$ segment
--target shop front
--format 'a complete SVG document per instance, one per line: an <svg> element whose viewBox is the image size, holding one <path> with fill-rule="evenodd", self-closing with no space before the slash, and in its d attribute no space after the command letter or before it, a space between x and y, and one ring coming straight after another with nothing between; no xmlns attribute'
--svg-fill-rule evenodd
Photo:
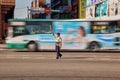
<svg viewBox="0 0 120 80"><path fill-rule="evenodd" d="M7 34L8 24L7 26L8 22L8 18L9 19L14 17L14 10L15 4L15 0L0 0L0 37L3 41L7 35Z"/></svg>

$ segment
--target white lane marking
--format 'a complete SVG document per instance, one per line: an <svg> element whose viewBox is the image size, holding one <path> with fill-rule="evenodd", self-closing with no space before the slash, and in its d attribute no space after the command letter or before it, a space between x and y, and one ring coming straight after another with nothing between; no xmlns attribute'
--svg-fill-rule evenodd
<svg viewBox="0 0 120 80"><path fill-rule="evenodd" d="M47 58L52 59L54 57L52 56L48 56L50 57L43 55L45 56L40 55L42 56L36 56L32 55L34 56L28 55L0 55L0 59L49 59Z"/></svg>

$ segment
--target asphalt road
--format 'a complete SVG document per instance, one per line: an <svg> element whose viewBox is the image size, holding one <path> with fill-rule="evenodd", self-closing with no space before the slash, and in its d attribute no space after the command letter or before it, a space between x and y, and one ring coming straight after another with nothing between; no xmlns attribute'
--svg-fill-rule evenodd
<svg viewBox="0 0 120 80"><path fill-rule="evenodd" d="M105 53L79 52L62 52L63 56L60 60L55 59L55 52L25 52L7 51L0 51L0 80L120 80L120 54L118 53Z"/></svg>

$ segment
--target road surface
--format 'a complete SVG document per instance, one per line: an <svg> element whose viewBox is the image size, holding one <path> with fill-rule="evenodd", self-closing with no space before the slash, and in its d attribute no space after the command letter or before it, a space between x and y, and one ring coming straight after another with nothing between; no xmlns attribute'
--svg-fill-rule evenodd
<svg viewBox="0 0 120 80"><path fill-rule="evenodd" d="M0 51L0 80L120 80L120 54L118 53L105 53L79 52L62 52L63 56L60 60L55 59L55 52L26 52L8 51Z"/></svg>

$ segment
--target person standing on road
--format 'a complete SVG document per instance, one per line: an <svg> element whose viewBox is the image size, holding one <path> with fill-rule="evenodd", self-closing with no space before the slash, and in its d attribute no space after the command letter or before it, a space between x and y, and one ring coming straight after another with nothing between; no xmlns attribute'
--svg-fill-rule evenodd
<svg viewBox="0 0 120 80"><path fill-rule="evenodd" d="M60 33L56 33L58 34L56 36L52 31L52 33L55 38L56 44L55 43L56 53L56 59L58 59L62 57L62 54L60 53L60 49L62 46L62 39L60 35Z"/></svg>

